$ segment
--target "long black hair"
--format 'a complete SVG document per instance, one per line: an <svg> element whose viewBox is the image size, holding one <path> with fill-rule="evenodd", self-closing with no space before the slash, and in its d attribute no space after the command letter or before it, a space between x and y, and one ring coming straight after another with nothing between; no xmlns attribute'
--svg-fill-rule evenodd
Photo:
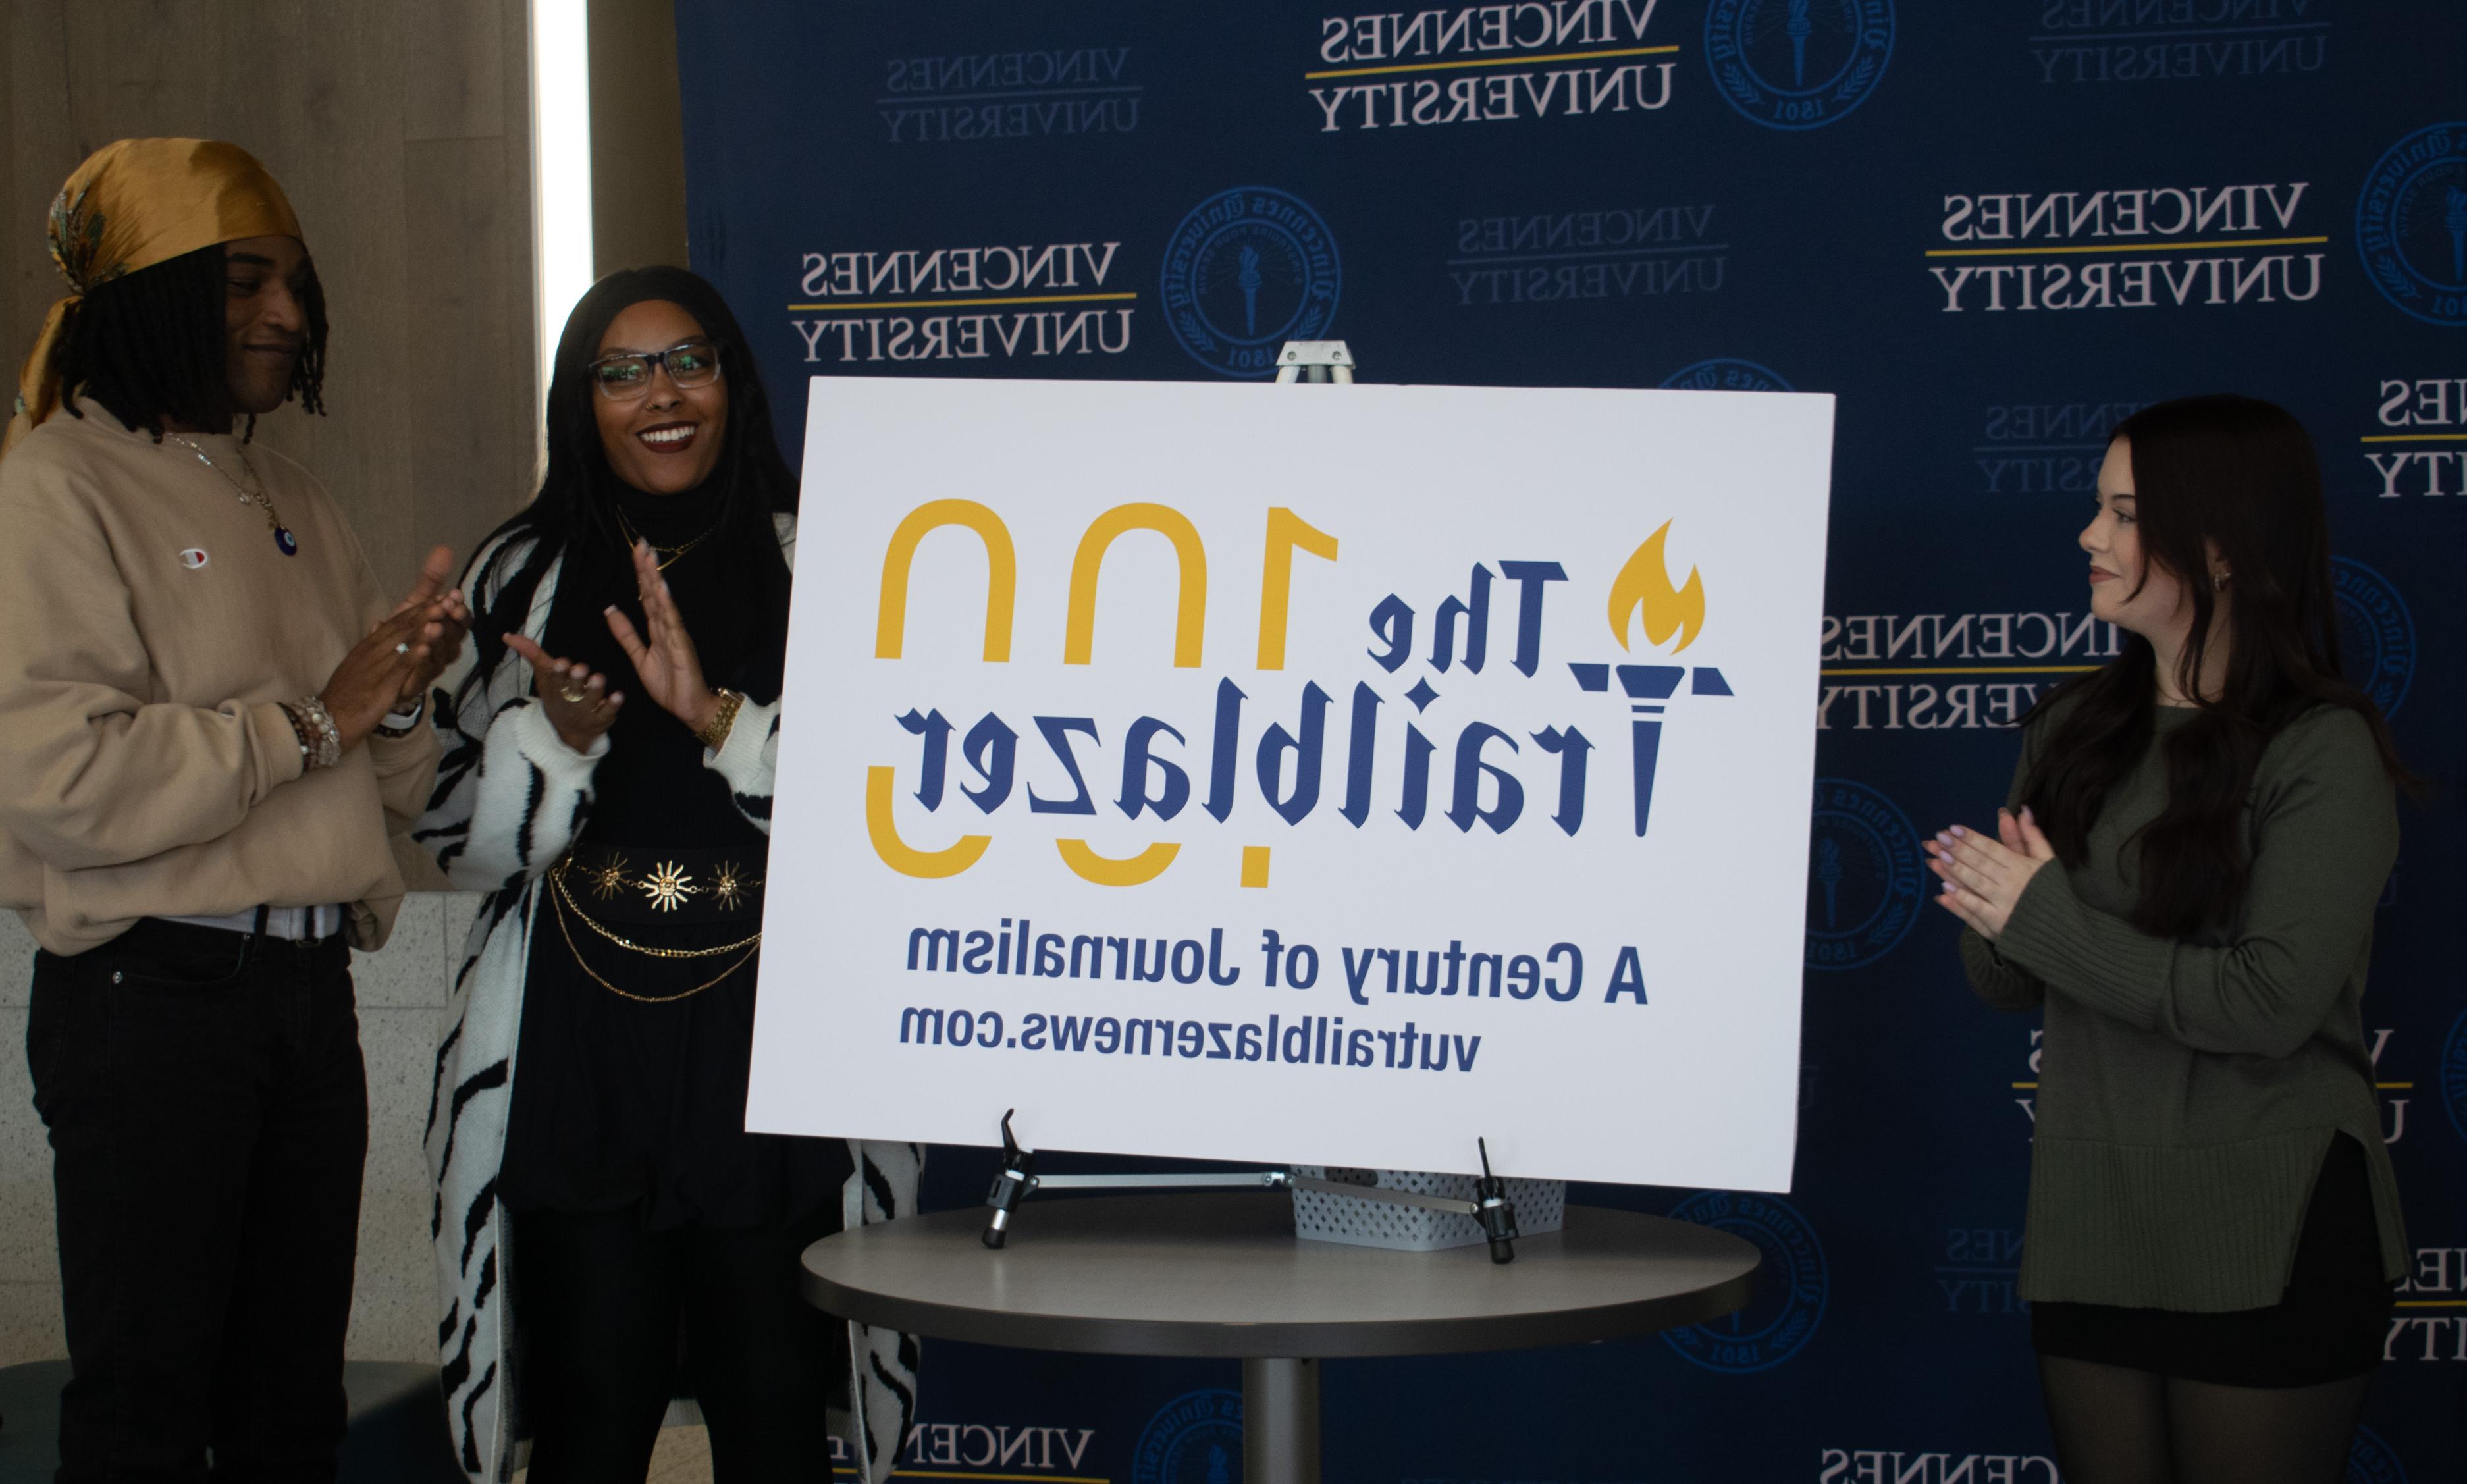
<svg viewBox="0 0 2467 1484"><path fill-rule="evenodd" d="M609 467L598 426L588 371L612 322L638 302L668 301L687 310L716 348L728 410L719 456L705 489L716 513L711 542L757 583L766 603L783 613L789 573L778 544L774 515L796 511L799 486L778 446L769 403L743 329L714 286L688 269L663 265L618 270L601 279L578 300L558 339L547 400L547 464L536 498L493 532L485 547L507 536L506 551L528 548L473 628L476 664L458 700L467 698L503 659L506 634L520 630L544 572L573 546L589 542L622 553L628 544L618 525L613 494L619 479ZM473 573L472 586L493 580L492 573Z"/></svg>
<svg viewBox="0 0 2467 1484"><path fill-rule="evenodd" d="M64 392L91 396L131 429L147 431L160 442L165 420L209 425L234 414L229 387L226 245L215 243L91 287L78 304L57 350ZM328 327L326 304L311 261L298 296L306 328L288 390L311 415L324 413L322 394ZM79 416L72 394L62 410ZM243 435L254 434L253 416Z"/></svg>
<svg viewBox="0 0 2467 1484"><path fill-rule="evenodd" d="M2111 436L2128 446L2145 574L2162 571L2184 585L2194 613L2176 678L2182 694L2196 699L2197 713L2166 738L2167 803L2138 834L2140 887L2133 923L2154 935L2187 936L2232 923L2250 883L2251 861L2240 825L2261 752L2288 724L2319 706L2345 708L2365 720L2392 779L2412 788L2379 709L2342 671L2326 516L2313 444L2294 416L2268 402L2236 395L2205 395L2154 404L2120 422ZM2127 632L2117 660L2053 691L2036 710L2055 716L2054 730L2021 791L2061 860L2076 866L2087 860L2089 833L2109 795L2146 753L2156 729L2157 660L2149 641ZM2200 685L2219 604L2209 575L2212 548L2229 574L2224 681L2213 698Z"/></svg>

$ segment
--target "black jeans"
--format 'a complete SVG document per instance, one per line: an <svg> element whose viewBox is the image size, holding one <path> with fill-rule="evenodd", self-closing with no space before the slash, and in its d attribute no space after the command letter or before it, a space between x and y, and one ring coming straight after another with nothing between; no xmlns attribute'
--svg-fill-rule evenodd
<svg viewBox="0 0 2467 1484"><path fill-rule="evenodd" d="M36 1101L53 1144L64 1314L74 1377L61 1394L60 1481L93 1480L332 1480L347 1414L341 1376L369 1121L348 950L340 939L303 944L147 919L113 942L72 957L36 954L27 1045Z"/></svg>
<svg viewBox="0 0 2467 1484"><path fill-rule="evenodd" d="M514 1275L523 1317L525 1419L534 1438L529 1472L533 1484L623 1484L645 1477L664 1412L680 1380L690 1385L708 1424L714 1477L718 1484L827 1484L832 1475L826 1407L846 1392L847 1327L805 1303L798 1291L799 1254L813 1241L837 1229L836 1212L820 1210L802 1222L739 1228L683 1227L646 1232L638 1208L600 1213L511 1212Z"/></svg>

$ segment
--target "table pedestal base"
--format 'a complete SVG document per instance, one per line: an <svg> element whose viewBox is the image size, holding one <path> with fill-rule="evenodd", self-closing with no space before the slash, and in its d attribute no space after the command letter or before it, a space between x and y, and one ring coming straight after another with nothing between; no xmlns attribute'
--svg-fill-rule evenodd
<svg viewBox="0 0 2467 1484"><path fill-rule="evenodd" d="M1654 1216L1571 1206L1561 1231L1526 1239L1513 1266L1493 1266L1479 1248L1409 1253L1295 1239L1291 1198L1265 1193L1060 1200L1038 1209L1027 1237L997 1252L982 1248L983 1209L962 1208L859 1226L816 1242L802 1254L803 1296L826 1312L872 1327L1025 1350L1242 1360L1244 1420L1237 1442L1227 1426L1228 1399L1180 1414L1211 1426L1198 1473L1227 1470L1238 1445L1248 1484L1320 1484L1323 1360L1573 1345L1708 1322L1745 1305L1759 1260L1757 1247L1731 1233Z"/></svg>
<svg viewBox="0 0 2467 1484"><path fill-rule="evenodd" d="M1321 1484L1320 1404L1320 1361L1306 1359L1244 1359L1243 1363L1244 1448L1244 1484Z"/></svg>

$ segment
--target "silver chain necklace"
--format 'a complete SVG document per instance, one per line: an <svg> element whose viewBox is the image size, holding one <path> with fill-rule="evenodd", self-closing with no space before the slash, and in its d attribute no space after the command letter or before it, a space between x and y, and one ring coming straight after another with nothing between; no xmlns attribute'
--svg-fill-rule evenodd
<svg viewBox="0 0 2467 1484"><path fill-rule="evenodd" d="M246 483L214 461L200 445L189 438L166 433L167 438L186 448L203 464L232 485L243 505L253 504L261 509L278 547L286 556L297 554L298 541L294 534L281 520L244 451L238 453L241 469L249 476Z"/></svg>

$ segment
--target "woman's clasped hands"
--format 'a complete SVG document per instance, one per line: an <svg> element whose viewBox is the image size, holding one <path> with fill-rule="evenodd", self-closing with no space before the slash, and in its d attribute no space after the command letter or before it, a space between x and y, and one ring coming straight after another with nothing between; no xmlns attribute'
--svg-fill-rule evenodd
<svg viewBox="0 0 2467 1484"><path fill-rule="evenodd" d="M638 542L631 552L649 633L646 639L618 608L608 607L605 616L612 634L636 670L636 679L650 699L698 733L719 708L719 698L704 679L697 652L650 546ZM535 696L563 742L575 752L585 753L609 730L625 699L603 674L578 663L553 656L525 635L510 633L505 643L533 667Z"/></svg>
<svg viewBox="0 0 2467 1484"><path fill-rule="evenodd" d="M1935 900L1985 938L1995 940L2002 933L2035 872L2055 860L2055 852L2026 806L2018 814L2000 808L1996 839L1956 824L1922 843L1931 857L1930 868L1944 884Z"/></svg>

